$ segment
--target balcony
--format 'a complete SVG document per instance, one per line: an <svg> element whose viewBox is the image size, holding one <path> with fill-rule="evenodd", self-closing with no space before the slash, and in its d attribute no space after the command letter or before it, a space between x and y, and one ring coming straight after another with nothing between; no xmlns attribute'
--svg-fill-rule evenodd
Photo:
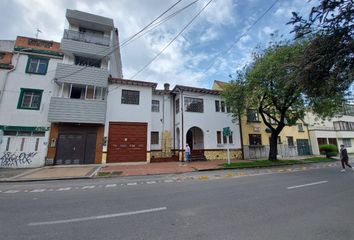
<svg viewBox="0 0 354 240"><path fill-rule="evenodd" d="M108 87L108 77L109 75L108 70L94 67L88 67L76 65L68 64L58 63L55 75L58 83L72 83L76 84L89 85L103 87Z"/></svg>
<svg viewBox="0 0 354 240"><path fill-rule="evenodd" d="M69 38L66 38L64 33L64 37L61 41L61 49L63 53L72 56L76 55L79 56L92 58L97 59L102 59L108 56L110 52L110 48L109 46L92 43L86 42L85 41L73 40Z"/></svg>
<svg viewBox="0 0 354 240"><path fill-rule="evenodd" d="M106 36L100 36L88 33L71 30L65 29L63 38L82 42L91 43L105 46L109 46L110 42L110 38Z"/></svg>
<svg viewBox="0 0 354 240"><path fill-rule="evenodd" d="M106 100L87 100L66 98L52 97L50 103L49 107L48 120L50 122L60 122L81 123L105 124L106 106Z"/></svg>

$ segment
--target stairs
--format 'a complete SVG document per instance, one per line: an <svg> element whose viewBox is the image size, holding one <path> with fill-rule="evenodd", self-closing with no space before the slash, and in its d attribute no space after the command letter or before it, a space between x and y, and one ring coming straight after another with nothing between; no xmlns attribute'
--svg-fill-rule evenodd
<svg viewBox="0 0 354 240"><path fill-rule="evenodd" d="M203 155L191 155L190 157L190 161L206 161L207 160L205 156Z"/></svg>

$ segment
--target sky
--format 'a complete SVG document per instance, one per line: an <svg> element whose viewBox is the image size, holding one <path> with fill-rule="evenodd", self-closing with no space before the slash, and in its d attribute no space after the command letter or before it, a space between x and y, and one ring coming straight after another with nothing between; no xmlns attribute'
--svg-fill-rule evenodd
<svg viewBox="0 0 354 240"><path fill-rule="evenodd" d="M157 55L191 20L210 0L198 0L189 7L141 37L121 48L123 71L124 78L154 82L158 83L158 89L163 88L163 83L170 83L172 88L175 84L207 88L211 88L214 80L229 81L235 76L236 71L252 61L252 53L258 48L264 48L272 41L277 41L281 39L292 39L291 28L293 27L285 24L290 20L293 10L307 17L313 6L318 4L318 0L213 0L177 39L154 61L143 71L136 75L139 71ZM0 0L0 8L2 12L0 16L0 40L15 40L17 36L35 37L36 29L40 29L39 38L60 42L64 31L68 24L65 18L65 9L74 9L112 18L119 31L119 36L121 43L140 30L176 2L176 0L35 0ZM196 0L182 0L169 12L165 16L169 15ZM255 23L273 3L274 5L265 16Z"/></svg>

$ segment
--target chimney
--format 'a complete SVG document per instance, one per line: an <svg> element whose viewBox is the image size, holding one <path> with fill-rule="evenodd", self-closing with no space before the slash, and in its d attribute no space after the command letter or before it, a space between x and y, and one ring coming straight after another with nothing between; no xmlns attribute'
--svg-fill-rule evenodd
<svg viewBox="0 0 354 240"><path fill-rule="evenodd" d="M164 86L164 90L167 91L169 90L170 86L170 84L169 83L165 83Z"/></svg>

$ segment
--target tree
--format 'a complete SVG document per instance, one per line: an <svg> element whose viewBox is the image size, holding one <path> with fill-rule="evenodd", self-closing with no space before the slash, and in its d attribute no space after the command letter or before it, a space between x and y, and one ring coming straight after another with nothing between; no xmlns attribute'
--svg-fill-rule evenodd
<svg viewBox="0 0 354 240"><path fill-rule="evenodd" d="M302 78L299 84L301 84L307 97L313 99L310 102L312 108L319 112L322 112L324 116L332 114L338 110L338 106L343 105L348 95L353 94L348 91L351 84L353 84L354 78L354 4L353 0L322 0L318 6L312 8L308 18L304 18L297 13L293 12L293 16L288 24L294 25L293 31L296 39L301 39L306 38L310 40L301 63L303 71L299 72ZM320 109L325 105L326 109ZM332 95L331 99L326 97Z"/></svg>
<svg viewBox="0 0 354 240"><path fill-rule="evenodd" d="M223 93L227 103L231 107L235 117L242 115L246 109L257 109L264 123L271 130L269 160L277 160L277 139L279 134L286 125L294 125L298 120L303 118L305 110L305 99L303 96L303 90L302 86L298 84L301 67L300 63L303 56L304 51L307 46L307 42L295 42L293 43L277 44L270 46L262 53L254 54L253 59L253 63L238 74L237 78L228 85Z"/></svg>

